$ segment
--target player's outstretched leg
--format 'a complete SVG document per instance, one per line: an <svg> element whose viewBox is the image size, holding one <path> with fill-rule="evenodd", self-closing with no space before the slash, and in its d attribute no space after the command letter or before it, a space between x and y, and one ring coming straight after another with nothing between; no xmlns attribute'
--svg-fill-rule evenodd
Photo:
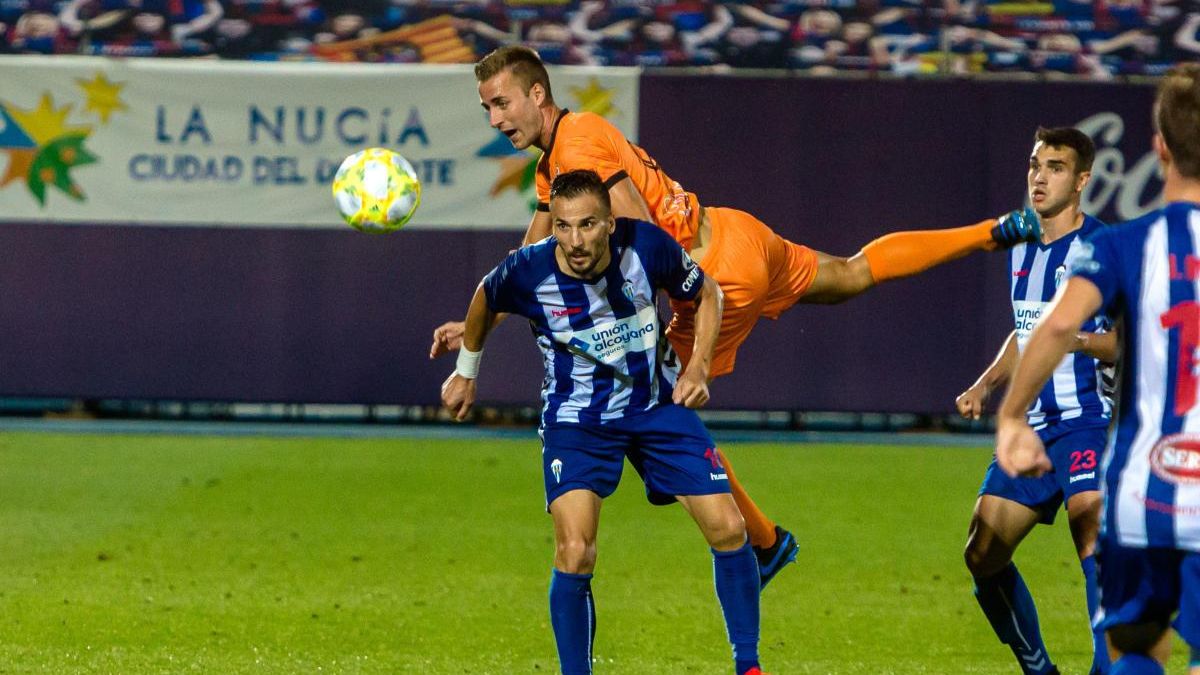
<svg viewBox="0 0 1200 675"><path fill-rule="evenodd" d="M946 262L962 257L974 251L1010 248L1018 243L1041 239L1040 223L1035 213L1028 209L1009 213L997 220L986 220L971 226L940 230L910 231L893 233L875 240L863 247L862 252L870 268L871 276L875 283L914 275Z"/></svg>
<svg viewBox="0 0 1200 675"><path fill-rule="evenodd" d="M714 562L714 581L717 596L721 606L733 652L735 671L738 675L759 674L758 649L760 619L758 565L746 536L744 525L734 501L726 494L678 496L680 502L697 523L711 548Z"/></svg>
<svg viewBox="0 0 1200 675"><path fill-rule="evenodd" d="M743 517L750 542L758 562L760 589L765 587L784 566L795 561L798 550L798 545L792 533L776 524L761 511L742 486L725 454L718 449L717 454L728 477L732 495L739 510Z"/></svg>
<svg viewBox="0 0 1200 675"><path fill-rule="evenodd" d="M1015 211L997 220L988 220L969 226L949 229L896 232L870 242L857 255L847 258L816 252L817 270L814 278L798 297L798 301L813 304L834 304L856 297L879 283L915 275L942 264L965 256L973 252L1008 247L1020 242L1040 239L1040 225L1033 211Z"/></svg>

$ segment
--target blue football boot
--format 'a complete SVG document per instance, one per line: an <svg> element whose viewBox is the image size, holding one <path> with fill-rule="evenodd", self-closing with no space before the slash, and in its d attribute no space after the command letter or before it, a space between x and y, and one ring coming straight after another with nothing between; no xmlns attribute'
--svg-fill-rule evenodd
<svg viewBox="0 0 1200 675"><path fill-rule="evenodd" d="M770 548L762 549L757 547L753 549L758 561L760 577L760 590L764 588L783 567L795 561L798 551L798 546L794 536L788 531L776 525L775 529L776 541Z"/></svg>

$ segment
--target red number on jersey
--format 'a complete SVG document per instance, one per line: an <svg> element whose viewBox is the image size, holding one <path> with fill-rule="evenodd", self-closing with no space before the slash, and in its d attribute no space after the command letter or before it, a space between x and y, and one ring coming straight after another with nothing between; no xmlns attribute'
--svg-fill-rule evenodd
<svg viewBox="0 0 1200 675"><path fill-rule="evenodd" d="M1179 350L1176 361L1176 380L1174 414L1182 417L1195 405L1197 396L1196 351L1200 344L1200 304L1194 301L1184 301L1172 307L1160 316L1161 325L1165 329L1178 328Z"/></svg>

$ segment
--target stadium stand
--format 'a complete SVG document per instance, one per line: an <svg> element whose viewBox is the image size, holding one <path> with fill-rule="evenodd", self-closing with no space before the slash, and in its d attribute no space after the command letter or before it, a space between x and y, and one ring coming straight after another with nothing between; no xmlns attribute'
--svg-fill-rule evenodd
<svg viewBox="0 0 1200 675"><path fill-rule="evenodd" d="M66 53L121 56L214 57L234 59L468 63L501 44L522 42L536 47L548 63L661 67L755 68L802 71L819 74L855 71L904 75L1001 72L1108 79L1131 75L1158 75L1174 63L1200 58L1200 0L826 0L729 2L597 0L472 0L341 0L330 2L307 0L0 0L0 53Z"/></svg>

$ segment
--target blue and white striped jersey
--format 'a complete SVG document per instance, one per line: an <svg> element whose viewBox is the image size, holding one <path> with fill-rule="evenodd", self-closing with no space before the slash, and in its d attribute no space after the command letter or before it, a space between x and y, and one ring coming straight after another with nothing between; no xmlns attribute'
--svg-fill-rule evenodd
<svg viewBox="0 0 1200 675"><path fill-rule="evenodd" d="M1200 406L1197 402L1200 326L1200 204L1172 203L1139 219L1098 232L1075 263L1072 273L1095 284L1102 296L1104 309L1123 318L1123 351L1118 421L1102 462L1104 506L1103 531L1123 545L1135 547L1161 547L1200 551Z"/></svg>
<svg viewBox="0 0 1200 675"><path fill-rule="evenodd" d="M1023 351L1037 322L1065 280L1072 261L1084 246L1085 239L1106 226L1091 215L1085 215L1083 223L1079 229L1048 244L1021 243L1011 250L1010 260L1012 305L1019 350ZM1027 414L1029 425L1038 430L1061 421L1074 420L1095 420L1098 425L1106 425L1111 416L1111 402L1103 389L1102 364L1085 353L1069 353L1059 364ZM1082 329L1091 332L1109 329L1109 322L1103 317L1091 318Z"/></svg>
<svg viewBox="0 0 1200 675"><path fill-rule="evenodd" d="M677 242L656 225L619 217L609 241L613 260L596 279L577 279L561 272L555 258L556 240L551 237L512 253L484 278L483 287L490 310L517 314L530 319L544 362L542 423L601 423L648 410L661 403L670 403L678 371L678 360L667 342L657 310L656 295L661 288L676 300L694 300L703 285L704 274Z"/></svg>

